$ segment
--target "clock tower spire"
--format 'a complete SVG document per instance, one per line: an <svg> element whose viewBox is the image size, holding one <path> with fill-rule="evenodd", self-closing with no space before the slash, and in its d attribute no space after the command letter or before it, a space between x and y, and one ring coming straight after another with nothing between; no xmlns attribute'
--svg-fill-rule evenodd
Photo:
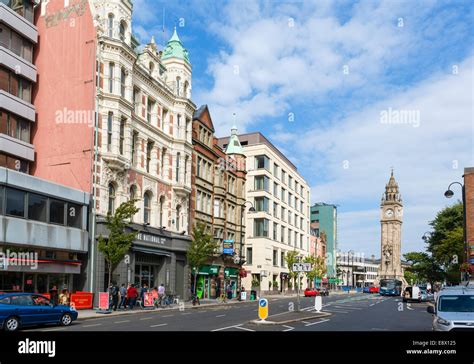
<svg viewBox="0 0 474 364"><path fill-rule="evenodd" d="M403 206L398 184L395 179L392 167L390 179L386 185L384 194L382 195L381 206L381 263L379 271L379 279L386 279L393 278L401 280L405 282L401 265L401 234L403 211Z"/></svg>

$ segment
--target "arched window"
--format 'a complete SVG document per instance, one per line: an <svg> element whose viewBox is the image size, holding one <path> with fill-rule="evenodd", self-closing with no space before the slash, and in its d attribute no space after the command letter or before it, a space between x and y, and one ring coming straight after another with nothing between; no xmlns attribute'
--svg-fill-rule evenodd
<svg viewBox="0 0 474 364"><path fill-rule="evenodd" d="M161 196L159 202L159 224L160 228L164 226L163 222L164 212L165 197L163 196Z"/></svg>
<svg viewBox="0 0 474 364"><path fill-rule="evenodd" d="M127 27L125 22L123 21L120 22L119 35L121 40L124 41L125 41L125 35L126 29Z"/></svg>
<svg viewBox="0 0 474 364"><path fill-rule="evenodd" d="M180 219L181 207L179 204L176 209L176 231L179 232L180 232Z"/></svg>
<svg viewBox="0 0 474 364"><path fill-rule="evenodd" d="M133 184L130 188L130 200L135 200L137 196L137 187L134 185Z"/></svg>
<svg viewBox="0 0 474 364"><path fill-rule="evenodd" d="M134 185L133 184L130 188L130 192L129 197L130 201L132 201L136 199L137 197L137 187ZM131 220L134 221L134 216L132 216Z"/></svg>
<svg viewBox="0 0 474 364"><path fill-rule="evenodd" d="M151 197L149 192L146 192L144 195L144 223L146 224L150 224L151 210Z"/></svg>
<svg viewBox="0 0 474 364"><path fill-rule="evenodd" d="M109 14L108 19L108 35L109 37L113 37L114 18L114 16L113 14Z"/></svg>
<svg viewBox="0 0 474 364"><path fill-rule="evenodd" d="M176 95L179 96L180 96L180 85L181 87L180 82L181 81L180 77L177 77L176 80Z"/></svg>
<svg viewBox="0 0 474 364"><path fill-rule="evenodd" d="M188 81L185 81L184 85L183 96L187 98L189 97L188 95L189 85Z"/></svg>
<svg viewBox="0 0 474 364"><path fill-rule="evenodd" d="M108 212L109 214L113 214L115 210L115 197L116 199L115 192L115 187L113 183L109 183L108 188L108 196L109 194L108 201Z"/></svg>

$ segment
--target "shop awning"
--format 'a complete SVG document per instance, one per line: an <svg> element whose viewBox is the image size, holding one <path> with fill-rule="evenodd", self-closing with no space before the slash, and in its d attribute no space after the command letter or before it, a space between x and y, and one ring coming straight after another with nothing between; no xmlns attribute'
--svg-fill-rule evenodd
<svg viewBox="0 0 474 364"><path fill-rule="evenodd" d="M162 250L150 248L134 246L132 248L133 251L149 254L152 254L162 256L170 257L171 255L170 253Z"/></svg>
<svg viewBox="0 0 474 364"><path fill-rule="evenodd" d="M224 273L225 277L236 278L238 274L238 268L228 267L227 266L224 270Z"/></svg>

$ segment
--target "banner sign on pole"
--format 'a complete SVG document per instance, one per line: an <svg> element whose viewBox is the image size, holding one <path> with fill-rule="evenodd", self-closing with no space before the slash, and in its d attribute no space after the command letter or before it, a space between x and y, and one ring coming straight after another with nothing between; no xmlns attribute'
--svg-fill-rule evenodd
<svg viewBox="0 0 474 364"><path fill-rule="evenodd" d="M145 292L144 295L144 307L152 307L154 306L154 302L153 295L151 292Z"/></svg>

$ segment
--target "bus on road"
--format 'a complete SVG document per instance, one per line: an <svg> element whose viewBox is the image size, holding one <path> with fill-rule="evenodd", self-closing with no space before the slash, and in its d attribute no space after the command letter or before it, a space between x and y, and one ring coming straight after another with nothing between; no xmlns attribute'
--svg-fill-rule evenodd
<svg viewBox="0 0 474 364"><path fill-rule="evenodd" d="M399 296L401 295L402 287L402 281L395 279L381 279L380 282L380 289L379 294L383 296Z"/></svg>

